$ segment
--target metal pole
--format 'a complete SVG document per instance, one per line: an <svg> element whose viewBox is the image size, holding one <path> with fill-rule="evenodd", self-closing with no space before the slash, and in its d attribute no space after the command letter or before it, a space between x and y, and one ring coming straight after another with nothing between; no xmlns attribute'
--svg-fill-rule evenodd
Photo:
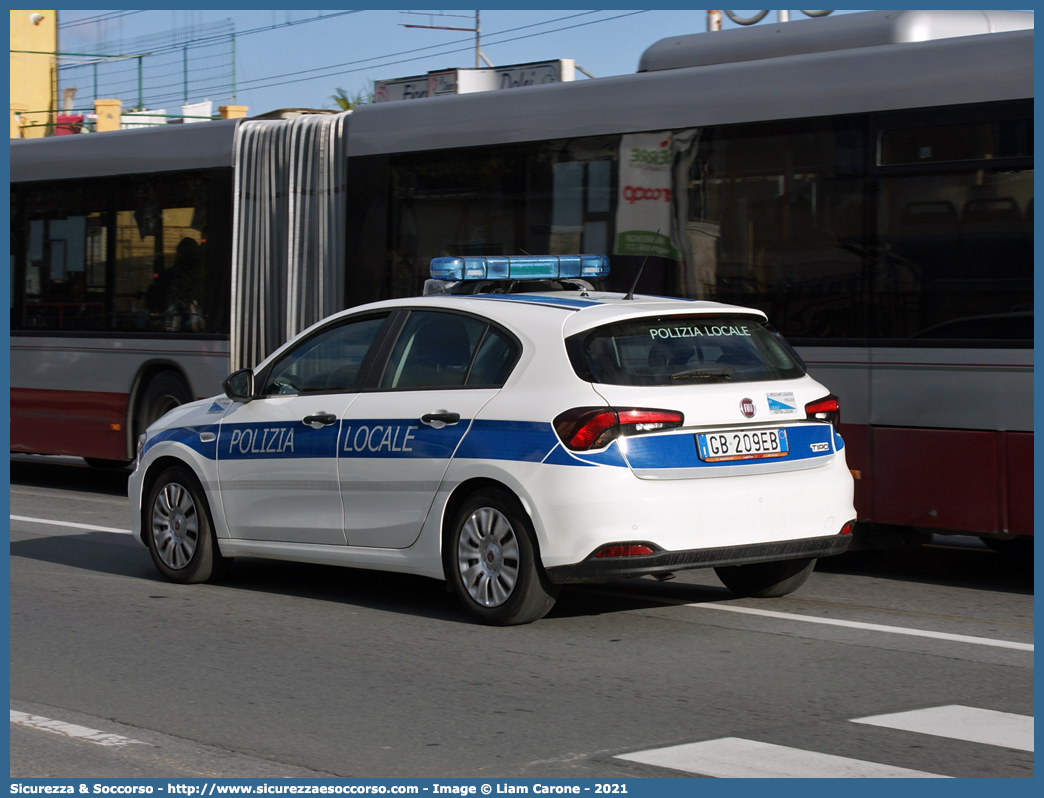
<svg viewBox="0 0 1044 798"><path fill-rule="evenodd" d="M183 86L184 104L188 104L188 71L187 44L183 48Z"/></svg>
<svg viewBox="0 0 1044 798"><path fill-rule="evenodd" d="M476 69L481 68L480 53L481 53L480 46L480 11L476 10L476 26L475 30L476 38L476 54L475 65Z"/></svg>
<svg viewBox="0 0 1044 798"><path fill-rule="evenodd" d="M781 23L789 21L789 10L781 10L777 12L777 21Z"/></svg>
<svg viewBox="0 0 1044 798"><path fill-rule="evenodd" d="M93 77L93 98L96 99L98 98L98 63L96 62L92 65Z"/></svg>
<svg viewBox="0 0 1044 798"><path fill-rule="evenodd" d="M144 108L143 95L143 57L139 56L137 60L138 62L138 102L137 106L140 111Z"/></svg>
<svg viewBox="0 0 1044 798"><path fill-rule="evenodd" d="M707 32L720 31L722 26L722 14L721 10L707 10Z"/></svg>

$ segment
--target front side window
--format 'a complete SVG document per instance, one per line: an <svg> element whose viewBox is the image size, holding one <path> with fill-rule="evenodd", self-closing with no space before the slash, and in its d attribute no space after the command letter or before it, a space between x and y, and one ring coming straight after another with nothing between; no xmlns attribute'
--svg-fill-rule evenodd
<svg viewBox="0 0 1044 798"><path fill-rule="evenodd" d="M636 319L603 326L571 337L566 343L574 369L581 378L595 383L641 386L690 385L695 383L750 382L799 378L805 372L781 341L777 340L759 319L749 316L669 316Z"/></svg>
<svg viewBox="0 0 1044 798"><path fill-rule="evenodd" d="M334 327L309 338L279 360L270 371L262 391L263 395L306 394L313 393L349 393L359 389L360 372L362 364L386 318L386 314L354 321Z"/></svg>
<svg viewBox="0 0 1044 798"><path fill-rule="evenodd" d="M459 387L497 387L503 383L517 359L518 347L510 337L481 319L449 313L419 311L411 313L391 355L381 382L381 389L421 389Z"/></svg>

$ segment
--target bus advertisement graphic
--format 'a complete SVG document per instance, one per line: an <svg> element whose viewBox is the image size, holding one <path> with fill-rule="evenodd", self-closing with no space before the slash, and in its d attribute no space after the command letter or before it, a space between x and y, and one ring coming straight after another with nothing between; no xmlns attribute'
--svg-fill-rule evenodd
<svg viewBox="0 0 1044 798"><path fill-rule="evenodd" d="M652 255L680 260L681 256L678 248L672 239L672 135L668 132L625 135L621 136L619 163L619 191L616 229L617 235L614 250L615 254L638 255Z"/></svg>

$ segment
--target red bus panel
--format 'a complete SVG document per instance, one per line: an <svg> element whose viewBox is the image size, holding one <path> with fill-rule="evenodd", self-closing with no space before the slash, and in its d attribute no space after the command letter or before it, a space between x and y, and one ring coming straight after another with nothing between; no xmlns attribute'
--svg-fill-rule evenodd
<svg viewBox="0 0 1044 798"><path fill-rule="evenodd" d="M11 387L11 451L81 456L104 459L123 460L127 459L126 416L128 395L115 393L45 390Z"/></svg>
<svg viewBox="0 0 1044 798"><path fill-rule="evenodd" d="M1033 509L1034 505L1033 484L1034 465L1033 460L1033 433L1013 432L1006 433L1007 445L1007 497L1008 531L1015 534L1033 535Z"/></svg>

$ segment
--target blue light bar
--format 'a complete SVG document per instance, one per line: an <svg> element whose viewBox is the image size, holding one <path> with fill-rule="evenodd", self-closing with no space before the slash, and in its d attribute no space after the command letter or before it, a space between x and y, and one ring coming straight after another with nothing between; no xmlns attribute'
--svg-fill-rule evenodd
<svg viewBox="0 0 1044 798"><path fill-rule="evenodd" d="M596 278L607 276L610 271L609 257L600 255L567 255L563 256L538 256L440 257L432 259L430 269L431 279L451 281L518 279Z"/></svg>

